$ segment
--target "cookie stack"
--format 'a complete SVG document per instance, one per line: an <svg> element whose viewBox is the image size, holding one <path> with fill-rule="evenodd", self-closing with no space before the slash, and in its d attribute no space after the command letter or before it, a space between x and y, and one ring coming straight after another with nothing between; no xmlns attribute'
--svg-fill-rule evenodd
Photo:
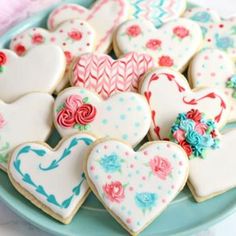
<svg viewBox="0 0 236 236"><path fill-rule="evenodd" d="M236 19L222 20L217 13L209 9L193 8L186 10L186 0L177 1L97 0L90 9L76 4L64 4L53 10L48 18L47 28L31 28L13 37L10 43L10 49L1 49L0 57L0 168L7 173L12 183L17 190L39 208L57 220L65 224L69 224L87 197L91 190L115 219L132 235L137 235L159 215L160 215L187 183L196 201L201 202L227 191L236 185L235 166L232 150L236 135L235 129L222 134L222 127L228 122L236 122L236 78L234 61L236 57ZM62 138L56 148L52 149L45 143L56 129ZM183 75L186 70L188 79Z"/></svg>

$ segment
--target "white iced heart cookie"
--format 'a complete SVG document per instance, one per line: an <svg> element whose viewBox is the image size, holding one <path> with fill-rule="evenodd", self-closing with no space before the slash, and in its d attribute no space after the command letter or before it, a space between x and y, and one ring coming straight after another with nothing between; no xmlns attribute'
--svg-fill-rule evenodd
<svg viewBox="0 0 236 236"><path fill-rule="evenodd" d="M66 21L73 19L80 19L88 22L96 31L97 36L96 37L96 44L95 48L97 52L104 53L109 51L112 40L112 36L117 26L126 20L127 20L128 16L129 6L126 0L97 0L91 8L91 9L84 8L84 7L77 4L64 4L55 9L49 16L48 21L48 29L52 30L56 29L60 24Z"/></svg>
<svg viewBox="0 0 236 236"><path fill-rule="evenodd" d="M27 142L34 140L41 141L45 141L48 137L50 133L52 126L52 112L51 112L54 100L52 96L47 94L41 93L31 93L17 100L13 103L9 104L0 101L0 168L6 171L8 157L13 148L22 143Z"/></svg>
<svg viewBox="0 0 236 236"><path fill-rule="evenodd" d="M60 142L56 149L53 150L45 144L30 142L32 143L25 143L17 147L12 154L9 164L9 177L15 188L35 205L48 214L59 221L66 224L70 223L73 217L77 212L80 207L85 200L90 191L83 172L83 161L91 143L94 141L94 137L87 134L77 134Z"/></svg>
<svg viewBox="0 0 236 236"><path fill-rule="evenodd" d="M61 136L66 136L75 132L88 131L92 133L97 137L105 137L107 136L123 140L134 146L138 144L145 136L149 129L151 121L150 109L144 97L138 94L130 92L118 93L112 96L106 100L102 100L98 95L85 89L73 87L65 90L57 96L54 106L54 123Z"/></svg>
<svg viewBox="0 0 236 236"><path fill-rule="evenodd" d="M228 121L232 122L236 120L236 98L234 98L234 86L236 89L236 79L233 85L232 83L232 88L229 87L228 82L235 74L235 67L234 63L226 53L217 49L206 49L196 54L190 64L189 71L189 78L191 85L192 83L193 88L198 87L204 86L215 87L223 91L230 101L231 105L230 109L230 113Z"/></svg>
<svg viewBox="0 0 236 236"><path fill-rule="evenodd" d="M200 202L206 200L222 193L236 186L235 168L236 164L235 160L234 151L236 135L236 130L231 130L221 136L220 148L215 150L208 150L205 159L197 158L190 160L190 174L188 184L196 200Z"/></svg>
<svg viewBox="0 0 236 236"><path fill-rule="evenodd" d="M187 156L181 147L171 142L153 142L145 144L138 152L134 152L127 144L113 140L101 140L94 144L88 156L85 168L86 178L91 189L106 208L119 223L132 235L136 235L151 223L168 205L182 189L188 177L189 164Z"/></svg>
<svg viewBox="0 0 236 236"><path fill-rule="evenodd" d="M181 18L174 21L169 22L165 24L160 28L156 29L154 25L149 21L142 19L129 20L122 24L118 29L114 38L114 49L117 56L130 52L146 53L152 56L157 66L161 66L170 67L175 69L179 71L183 71L186 67L189 61L193 55L197 52L201 45L202 37L201 30L197 23L187 19L181 19Z"/></svg>
<svg viewBox="0 0 236 236"><path fill-rule="evenodd" d="M185 16L186 17L197 22L201 26L204 38L204 42L201 48L215 48L221 50L225 52L234 59L236 59L236 16L226 20L221 20L217 13L213 10L201 8L194 8L186 11Z"/></svg>
<svg viewBox="0 0 236 236"><path fill-rule="evenodd" d="M171 127L177 116L180 113L186 112L192 109L197 109L201 112L205 113L208 118L214 120L219 128L223 126L227 120L229 112L230 106L226 97L223 92L221 92L214 88L199 88L192 91L185 77L180 73L167 68L162 68L147 74L140 86L140 93L145 96L150 106L152 114L152 121L149 133L151 140L168 139Z"/></svg>
<svg viewBox="0 0 236 236"><path fill-rule="evenodd" d="M4 49L0 50L0 98L6 102L11 102L28 93L33 92L45 92L52 93L56 87L63 77L65 70L66 65L66 61L64 55L62 51L58 46L52 45L43 45L38 47L27 53L24 57L20 57L10 50Z"/></svg>
<svg viewBox="0 0 236 236"><path fill-rule="evenodd" d="M156 27L160 27L162 24L179 17L185 10L186 8L186 0L180 0L176 1L174 0L164 0L166 1L158 0L130 0L132 15L135 18L143 18L152 22Z"/></svg>

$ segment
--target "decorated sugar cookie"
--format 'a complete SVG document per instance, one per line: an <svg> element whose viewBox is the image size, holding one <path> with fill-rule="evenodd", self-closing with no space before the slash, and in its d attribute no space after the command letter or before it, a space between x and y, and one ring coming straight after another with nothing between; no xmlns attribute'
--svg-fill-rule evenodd
<svg viewBox="0 0 236 236"><path fill-rule="evenodd" d="M204 44L201 46L204 48L215 48L221 50L225 52L234 59L236 59L236 17L231 18L226 20L221 20L217 13L211 10L202 8L194 8L189 10L185 13L185 17L189 18L199 23L202 29L204 37Z"/></svg>
<svg viewBox="0 0 236 236"><path fill-rule="evenodd" d="M195 199L199 202L201 202L218 195L236 186L235 169L236 164L235 159L234 151L236 135L236 130L231 130L221 136L219 149L213 150L211 149L207 150L207 156L203 159L199 158L195 158L190 161L190 174L188 184L193 195Z"/></svg>
<svg viewBox="0 0 236 236"><path fill-rule="evenodd" d="M27 142L34 140L41 141L45 141L48 137L50 133L52 126L52 112L51 112L54 100L52 96L47 94L41 93L32 93L22 97L14 102L15 103L8 104L0 100L0 168L6 171L8 157L13 148L22 143Z"/></svg>
<svg viewBox="0 0 236 236"><path fill-rule="evenodd" d="M130 91L137 92L139 81L144 74L154 66L154 62L151 56L144 54L139 54L134 52L128 54L121 58L117 60L113 60L110 56L103 54L85 54L78 58L75 62L72 68L71 81L71 85L74 86L83 87L96 92L103 98L105 99L118 92Z"/></svg>
<svg viewBox="0 0 236 236"><path fill-rule="evenodd" d="M123 22L128 19L129 6L126 0L97 0L94 4L90 9L85 8L77 4L64 4L53 10L48 19L48 27L50 30L54 30L62 23L69 20L74 19L80 19L88 22L95 30L97 35L96 38L96 44L95 49L97 52L104 53L109 51L112 40L112 36L117 26Z"/></svg>
<svg viewBox="0 0 236 236"><path fill-rule="evenodd" d="M186 7L186 0L177 0L179 1L171 0L130 0L130 3L133 17L139 19L139 18L143 18L152 22L156 27L160 27L162 24L174 19L178 17L185 11Z"/></svg>
<svg viewBox="0 0 236 236"><path fill-rule="evenodd" d="M23 57L18 57L15 53L10 50L4 49L0 50L0 98L6 102L11 102L30 92L45 92L52 93L56 87L63 77L66 65L66 61L64 55L62 51L58 46L52 45L43 45L34 49L28 53Z"/></svg>
<svg viewBox="0 0 236 236"><path fill-rule="evenodd" d="M87 131L92 133L97 137L105 137L107 136L119 139L125 141L133 146L137 145L146 135L150 127L151 118L150 109L144 97L138 94L130 92L117 93L104 101L99 96L92 92L83 88L72 87L65 90L57 96L54 106L54 123L59 133L63 137L76 132Z"/></svg>
<svg viewBox="0 0 236 236"><path fill-rule="evenodd" d="M92 190L105 207L118 222L132 235L136 235L146 228L158 215L160 215L169 204L182 189L184 186L188 176L189 165L187 157L182 148L174 143L164 141L147 143L136 152L127 145L112 139L101 140L94 144L88 156L85 171L88 183Z"/></svg>
<svg viewBox="0 0 236 236"><path fill-rule="evenodd" d="M192 109L197 109L205 114L209 119L213 119L216 123L218 129L223 126L227 120L229 112L230 106L226 97L223 92L221 92L214 88L199 88L192 91L185 77L178 72L167 68L162 68L149 73L145 78L140 86L140 93L145 96L150 106L152 114L152 119L151 128L149 134L152 140L168 139L171 127L176 118L179 113L186 112Z"/></svg>
<svg viewBox="0 0 236 236"><path fill-rule="evenodd" d="M236 95L235 91L236 87L235 67L234 63L226 53L217 49L207 49L202 51L195 55L195 56L190 64L189 71L189 77L190 81L194 88L200 86L204 86L215 87L223 91L230 101L231 105L230 110L230 114L227 120L231 122L236 120Z"/></svg>
<svg viewBox="0 0 236 236"><path fill-rule="evenodd" d="M14 151L9 162L9 176L12 183L18 191L35 205L48 214L59 221L65 224L69 223L85 200L90 191L83 172L83 161L90 144L94 141L94 137L87 134L77 134L60 142L57 148L53 150L45 144L42 144L33 142L21 144Z"/></svg>
<svg viewBox="0 0 236 236"><path fill-rule="evenodd" d="M88 53L94 51L95 44L95 33L93 28L86 22L79 20L71 20L64 23L58 27L55 31L51 32L42 28L32 28L25 31L13 38L9 47L14 51L20 56L25 54L29 50L39 45L47 43L52 43L60 47L63 51L65 55L67 62L68 68L74 58L83 54ZM56 90L58 93L68 82L67 73L66 73L62 82L58 86Z"/></svg>
<svg viewBox="0 0 236 236"><path fill-rule="evenodd" d="M201 30L197 23L189 20L180 18L180 19L166 23L160 29L156 29L154 25L149 21L141 19L131 20L127 21L121 25L118 29L116 34L114 38L114 48L117 56L130 52L135 51L141 53L146 53L153 57L157 67L169 67L181 71L185 69L191 57L197 52L200 47L202 40Z"/></svg>

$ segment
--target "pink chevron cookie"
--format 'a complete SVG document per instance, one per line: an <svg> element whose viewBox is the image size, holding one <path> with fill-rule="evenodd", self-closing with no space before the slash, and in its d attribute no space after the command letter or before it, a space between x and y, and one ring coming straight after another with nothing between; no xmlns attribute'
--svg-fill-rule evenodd
<svg viewBox="0 0 236 236"><path fill-rule="evenodd" d="M128 16L129 6L127 0L97 0L94 4L91 9L87 9L77 4L64 4L55 9L49 16L48 21L48 27L50 30L54 30L62 23L69 20L74 19L79 19L84 20L93 26L96 31L96 44L95 48L97 52L104 53L109 51L112 40L112 36L117 26L126 20L127 20Z"/></svg>
<svg viewBox="0 0 236 236"><path fill-rule="evenodd" d="M139 54L134 52L128 54L121 58L117 60L113 60L110 56L103 54L85 54L78 58L72 68L71 81L72 86L84 87L97 93L104 99L106 99L116 92L120 92L129 91L137 92L139 81L142 76L150 69L154 66L154 62L151 56L144 54Z"/></svg>

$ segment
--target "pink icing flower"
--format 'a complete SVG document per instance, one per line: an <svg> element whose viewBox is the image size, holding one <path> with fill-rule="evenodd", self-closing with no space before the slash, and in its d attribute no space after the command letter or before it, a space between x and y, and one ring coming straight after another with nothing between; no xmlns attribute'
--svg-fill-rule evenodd
<svg viewBox="0 0 236 236"><path fill-rule="evenodd" d="M140 29L139 25L133 25L129 27L128 28L126 31L127 35L131 37L138 37L136 36L140 35L141 31L141 27Z"/></svg>
<svg viewBox="0 0 236 236"><path fill-rule="evenodd" d="M172 67L174 64L173 59L168 56L162 56L160 57L158 62L159 66L168 67Z"/></svg>
<svg viewBox="0 0 236 236"><path fill-rule="evenodd" d="M189 36L189 30L184 27L180 26L178 26L173 29L173 33L178 37L182 39L188 36Z"/></svg>
<svg viewBox="0 0 236 236"><path fill-rule="evenodd" d="M173 136L178 143L183 142L181 141L185 140L185 132L182 130L180 129L176 131L173 133Z"/></svg>
<svg viewBox="0 0 236 236"><path fill-rule="evenodd" d="M0 114L0 128L3 128L4 127L6 123L4 117L3 118L2 114Z"/></svg>
<svg viewBox="0 0 236 236"><path fill-rule="evenodd" d="M75 120L78 124L85 125L89 124L90 123L95 119L96 113L96 108L90 104L84 104L78 108L75 115Z"/></svg>
<svg viewBox="0 0 236 236"><path fill-rule="evenodd" d="M74 111L68 108L63 108L57 115L57 123L61 126L66 128L70 128L74 126L75 124Z"/></svg>
<svg viewBox="0 0 236 236"><path fill-rule="evenodd" d="M208 128L208 126L206 124L202 123L197 123L195 127L195 132L196 130L199 134L204 135L205 133Z"/></svg>
<svg viewBox="0 0 236 236"><path fill-rule="evenodd" d="M121 182L117 181L114 181L109 184L105 184L103 187L103 190L107 198L112 202L120 203L125 197L124 190L123 186L122 186Z"/></svg>
<svg viewBox="0 0 236 236"><path fill-rule="evenodd" d="M66 99L65 103L65 107L73 111L73 112L77 112L76 111L81 104L82 106L82 97L78 95L72 95L67 98Z"/></svg>
<svg viewBox="0 0 236 236"><path fill-rule="evenodd" d="M22 55L26 52L26 48L21 44L17 44L14 48L14 52L15 51L17 55L21 56Z"/></svg>
<svg viewBox="0 0 236 236"><path fill-rule="evenodd" d="M68 35L70 38L76 41L80 41L81 40L83 35L82 34L81 32L77 30L74 30L70 32L69 31Z"/></svg>
<svg viewBox="0 0 236 236"><path fill-rule="evenodd" d="M159 177L160 179L165 180L168 175L169 175L172 170L172 167L170 163L167 159L157 156L153 159L151 159L149 163L152 170L153 174Z"/></svg>
<svg viewBox="0 0 236 236"><path fill-rule="evenodd" d="M156 39L151 39L146 43L146 47L152 50L158 50L156 49L160 48L162 42L160 40Z"/></svg>
<svg viewBox="0 0 236 236"><path fill-rule="evenodd" d="M4 65L6 63L7 59L6 54L2 52L0 52L0 66Z"/></svg>
<svg viewBox="0 0 236 236"><path fill-rule="evenodd" d="M35 33L32 37L32 43L35 44L40 44L44 42L44 37L39 33Z"/></svg>
<svg viewBox="0 0 236 236"><path fill-rule="evenodd" d="M186 115L188 119L191 119L196 122L200 122L202 118L202 115L200 111L196 109L190 109L192 110L188 111Z"/></svg>

